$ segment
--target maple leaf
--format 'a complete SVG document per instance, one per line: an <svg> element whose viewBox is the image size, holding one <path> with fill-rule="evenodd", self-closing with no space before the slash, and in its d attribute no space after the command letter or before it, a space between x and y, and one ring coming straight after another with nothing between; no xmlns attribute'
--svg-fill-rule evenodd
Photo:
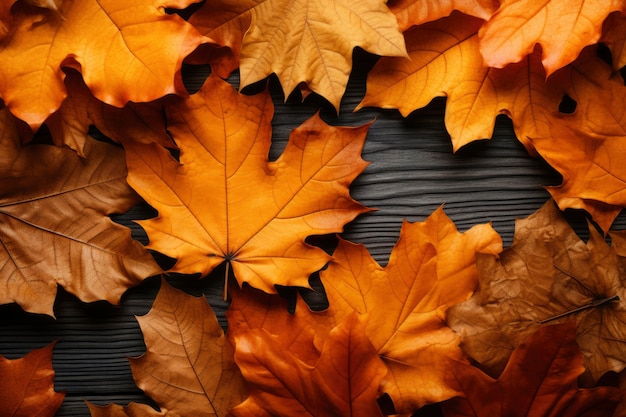
<svg viewBox="0 0 626 417"><path fill-rule="evenodd" d="M466 398L456 398L444 403L442 407L444 417L462 416L467 417L487 417L504 415L512 417L535 416L584 417L601 417L610 416L624 393L616 387L601 387L590 389L578 389L578 376L584 372L583 356L576 342L576 329L574 323L570 323L548 326L539 329L515 349L506 367L496 381L475 367L462 363L453 363L449 375L457 383Z"/></svg>
<svg viewBox="0 0 626 417"><path fill-rule="evenodd" d="M621 144L626 136L626 114L623 109L626 102L626 88L621 80L612 76L611 67L597 57L596 47L583 50L579 59L557 73L551 78L551 82L577 102L575 111L571 114L554 115L544 131L528 138L531 144L544 159L563 176L563 183L558 187L549 187L548 189L561 208L583 208L590 212L597 223L606 231L610 226L622 207L626 205L626 196L624 189L626 173L623 166L619 161L623 160L624 152ZM562 152L565 145L569 151Z"/></svg>
<svg viewBox="0 0 626 417"><path fill-rule="evenodd" d="M488 66L501 68L510 63L518 62L527 55L533 52L536 44L540 44L543 52L542 62L548 75L574 61L584 47L596 43L601 35L602 23L611 12L625 10L623 2L618 0L599 3L592 0L502 0L499 8L479 31L481 52Z"/></svg>
<svg viewBox="0 0 626 417"><path fill-rule="evenodd" d="M397 21L383 0L351 0L347 1L327 0L223 0L218 2L207 2L190 21L196 25L204 28L203 33L210 34L218 43L231 47L233 60L240 54L241 88L266 78L273 73L277 75L287 96L302 83L306 83L309 89L324 97L338 109L351 71L353 49L358 46L371 53L379 55L406 56L404 42Z"/></svg>
<svg viewBox="0 0 626 417"><path fill-rule="evenodd" d="M69 67L79 70L94 95L104 102L120 107L131 101L150 101L170 93L185 93L180 74L181 61L202 42L210 42L179 16L165 13L165 8L173 3L166 0L155 2L146 0L131 2L120 0L88 1L80 2L63 2L62 16L56 11L40 8L34 13L32 7L18 2L13 8L13 31L0 42L0 60L4 63L0 69L0 96L11 112L35 128L59 107L65 96L62 67ZM191 0L175 1L176 6L185 7Z"/></svg>
<svg viewBox="0 0 626 417"><path fill-rule="evenodd" d="M31 351L23 357L11 360L0 355L0 412L1 416L22 417L30 417L34 416L49 417L54 416L64 399L66 393L54 391L54 377L55 373L52 367L52 352L55 342L45 347Z"/></svg>
<svg viewBox="0 0 626 417"><path fill-rule="evenodd" d="M395 15L398 21L401 30L405 31L413 26L440 19L449 15L456 10L468 15L476 17L484 20L488 20L498 7L499 2L496 0L451 0L429 1L397 0L390 0L387 5Z"/></svg>
<svg viewBox="0 0 626 417"><path fill-rule="evenodd" d="M117 304L122 294L128 287L139 284L145 277L159 273L160 269L142 245L132 239L129 229L113 222L107 215L126 211L138 202L137 196L126 182L126 170L122 149L92 140L87 143L89 157L83 160L70 150L48 145L35 145L20 147L19 133L14 119L6 108L0 111L0 241L0 267L2 271L0 303L16 302L26 311L52 315L57 284L84 301L106 300Z"/></svg>
<svg viewBox="0 0 626 417"><path fill-rule="evenodd" d="M156 401L161 409L161 413L144 404L131 403L126 407L111 405L103 407L88 403L92 417L121 416L141 416L145 415L217 417L228 415L229 410L244 399L247 393L244 380L233 360L232 347L223 332L212 309L203 297L193 297L173 288L162 279L160 290L149 313L137 319L143 334L147 350L141 357L130 359L132 374L139 388Z"/></svg>
<svg viewBox="0 0 626 417"><path fill-rule="evenodd" d="M224 261L231 266L239 283L247 282L265 292L276 292L273 284L303 286L307 288L309 275L318 270L330 259L322 249L304 243L306 236L340 232L345 224L368 209L354 201L349 194L349 184L366 166L360 154L369 124L358 127L334 127L324 124L317 114L294 130L281 157L268 163L273 106L268 92L250 97L237 94L231 86L215 76L211 76L200 91L187 99L175 99L166 105L168 128L181 151L180 163L174 160L167 151L157 145L127 144L127 155L129 170L128 182L160 213L158 217L140 222L150 238L149 247L179 260L171 271L207 274Z"/></svg>
<svg viewBox="0 0 626 417"><path fill-rule="evenodd" d="M413 223L404 222L397 242L385 268L380 267L363 246L341 240L327 269L320 273L330 304L329 313L339 320L355 311L364 316L366 333L390 370L382 388L392 397L397 413L411 412L424 405L453 397L457 393L444 382L448 370L445 358L462 359L464 355L458 347L459 339L445 323L447 307L466 300L477 286L478 274L475 264L476 253L498 253L501 249L501 237L488 225L477 225L461 235L440 207L423 222Z"/></svg>
<svg viewBox="0 0 626 417"><path fill-rule="evenodd" d="M158 101L146 103L129 103L122 108L115 107L102 102L93 96L77 71L69 70L64 81L68 95L59 109L48 118L45 122L56 145L66 145L75 150L79 155L84 156L84 145L89 136L88 132L91 125L95 126L110 139L120 143L130 140L146 143L158 143L165 147L173 148L174 144L166 132L162 101Z"/></svg>
<svg viewBox="0 0 626 417"><path fill-rule="evenodd" d="M408 29L405 34L409 59L389 57L382 57L368 75L366 95L356 109L368 106L387 108L397 108L403 116L430 103L434 97L447 96L445 123L455 151L471 141L491 137L497 114L505 114L512 118L516 136L530 152L535 153L528 139L546 131L552 113L556 112L564 92L545 83L545 71L540 62L539 50L529 55L520 63L510 65L503 69L490 68L484 65L479 49L477 31L484 21L454 11L449 17Z"/></svg>
<svg viewBox="0 0 626 417"><path fill-rule="evenodd" d="M379 383L387 371L366 335L357 315L353 314L329 331L318 358L313 365L299 359L297 351L286 350L280 340L281 336L273 335L261 329L251 330L234 336L236 348L235 359L247 381L252 384L250 397L231 411L234 416L303 416L346 417L350 416L383 417L377 402ZM301 332L301 328L288 328L286 332Z"/></svg>
<svg viewBox="0 0 626 417"><path fill-rule="evenodd" d="M573 231L553 202L549 201L535 213L526 219L517 221L513 244L499 255L499 259L492 255L478 255L477 262L480 272L479 290L467 301L448 309L448 324L461 336L462 348L492 375L499 374L512 350L533 331L549 323L566 321L573 315L577 325L577 341L583 352L587 369L586 380L594 382L607 371L619 372L626 365L626 337L622 324L626 319L625 310L626 291L621 278L626 253L622 246L619 253L605 242L595 229L590 228L590 241L585 244Z"/></svg>

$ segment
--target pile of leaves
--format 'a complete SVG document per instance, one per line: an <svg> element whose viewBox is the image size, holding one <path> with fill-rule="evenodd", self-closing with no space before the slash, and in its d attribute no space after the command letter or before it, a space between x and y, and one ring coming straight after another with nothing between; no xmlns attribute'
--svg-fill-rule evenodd
<svg viewBox="0 0 626 417"><path fill-rule="evenodd" d="M196 5L190 0L85 0L2 0L0 8L0 304L17 303L27 312L51 315L58 285L85 302L105 300L116 305L125 291L152 276L163 274L161 289L148 315L138 318L148 350L130 363L136 384L159 405L88 405L93 416L360 416L407 415L436 410L446 416L626 416L624 393L626 357L626 233L608 231L626 201L626 89L622 71L626 61L626 4L620 1L522 0L417 1L403 0L215 0ZM281 156L271 162L273 102L267 89L257 94L241 94L223 79L238 70L241 90L275 73L285 96L318 94L339 110L357 47L380 57L367 78L367 91L359 107L396 108L405 116L438 96L447 96L445 123L455 149L491 136L497 114L510 116L517 137L531 155L541 156L564 177L561 186L548 188L554 199L517 225L513 245L503 251L500 236L486 223L460 233L441 207L423 222L404 223L385 268L373 260L365 247L340 238L344 225L370 210L350 197L350 184L368 165L360 156L371 123L356 127L330 126L316 113L293 131ZM53 391L52 345L15 360L0 359L0 415L53 415L65 394ZM225 263L224 296L231 299L226 335L206 302L168 286L167 273L207 275ZM125 212L143 200L159 213L156 217L138 222L150 238L147 247L132 239L130 230L110 220L110 214ZM315 312L297 295L293 313L278 288L310 288L310 275L318 273L329 307ZM187 93L181 75L182 62L211 65L212 73L198 92ZM591 219L589 242L581 241L561 215L568 208L587 210ZM332 254L305 241L312 236L338 234ZM167 270L153 259L156 252L176 260ZM94 140L94 129L108 140Z"/></svg>

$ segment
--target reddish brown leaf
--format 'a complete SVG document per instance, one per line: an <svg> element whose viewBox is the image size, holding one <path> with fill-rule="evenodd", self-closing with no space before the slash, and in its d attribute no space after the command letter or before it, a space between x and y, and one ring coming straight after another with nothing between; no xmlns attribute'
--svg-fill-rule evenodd
<svg viewBox="0 0 626 417"><path fill-rule="evenodd" d="M58 108L65 96L62 67L78 68L95 96L104 102L120 107L131 101L150 101L171 93L185 93L180 74L181 61L202 42L209 41L177 15L165 13L165 7L187 7L191 0L161 1L90 0L82 2L63 2L62 13L41 8L35 13L32 7L18 3L13 7L14 30L0 42L0 60L4 63L0 69L0 96L12 113L36 127Z"/></svg>
<svg viewBox="0 0 626 417"><path fill-rule="evenodd" d="M609 246L595 230L591 229L589 243L581 241L551 200L529 218L517 222L513 245L502 252L498 258L492 255L480 255L477 260L480 273L479 291L469 300L450 308L447 322L461 337L463 351L475 359L493 376L500 373L513 349L539 327L555 322L562 322L573 318L577 324L577 341L583 351L588 372L585 376L587 382L593 383L607 371L620 372L626 364L626 335L623 324L626 320L626 292L623 281L624 261L622 245L617 246L619 250Z"/></svg>
<svg viewBox="0 0 626 417"><path fill-rule="evenodd" d="M54 391L54 379L55 373L52 367L52 351L54 347L54 343L43 348L34 350L23 357L18 359L10 360L0 356L0 415L8 417L53 417L64 399L66 393Z"/></svg>
<svg viewBox="0 0 626 417"><path fill-rule="evenodd" d="M181 151L180 163L174 160L168 152L159 146L128 145L129 183L160 213L157 218L140 222L150 237L149 247L179 260L172 270L178 272L207 274L223 261L232 266L236 279L268 292L275 292L274 284L308 286L309 275L323 266L329 258L325 252L304 242L306 236L340 232L345 224L368 209L354 201L349 194L349 184L366 166L360 154L369 124L358 127L333 127L326 124L316 115L294 130L282 156L268 163L273 107L269 93L252 96L239 95L225 82L212 75L199 92L186 100L173 100L167 105L168 127Z"/></svg>
<svg viewBox="0 0 626 417"><path fill-rule="evenodd" d="M578 377L584 370L582 353L576 343L576 327L571 323L542 327L516 348L502 373L496 381L475 367L461 363L453 363L449 375L457 384L466 398L456 398L443 404L444 417L489 417L496 416L519 417L532 416L553 417L603 417L610 416L623 395L622 391L613 387L603 387L591 389L578 389Z"/></svg>
<svg viewBox="0 0 626 417"><path fill-rule="evenodd" d="M133 376L138 386L159 404L162 414L143 404L132 404L127 407L113 406L99 407L89 404L93 417L118 416L140 416L147 415L217 417L229 415L229 410L245 398L247 391L240 373L233 361L232 345L225 337L213 311L203 297L193 297L171 287L163 279L161 288L149 314L138 318L148 350L141 357L130 360Z"/></svg>
<svg viewBox="0 0 626 417"><path fill-rule="evenodd" d="M107 300L112 303L118 303L123 292L131 286L138 285L144 278L161 272L152 257L139 242L132 240L129 229L113 222L107 215L126 211L138 202L138 198L126 182L126 170L123 151L117 147L91 140L87 144L88 159L80 158L71 150L48 145L19 146L18 128L5 108L0 113L0 164L0 269L2 269L0 303L17 302L26 311L52 315L57 285L61 285L83 301Z"/></svg>
<svg viewBox="0 0 626 417"><path fill-rule="evenodd" d="M274 336L262 330L251 330L234 336L236 347L235 358L245 378L253 386L250 397L243 403L232 410L233 416L266 416L369 417L383 417L377 402L379 383L387 371L366 335L357 315L352 314L329 332L316 362L312 365L299 359L297 351L289 351L279 342L280 336ZM284 332L300 332L301 328L285 328Z"/></svg>

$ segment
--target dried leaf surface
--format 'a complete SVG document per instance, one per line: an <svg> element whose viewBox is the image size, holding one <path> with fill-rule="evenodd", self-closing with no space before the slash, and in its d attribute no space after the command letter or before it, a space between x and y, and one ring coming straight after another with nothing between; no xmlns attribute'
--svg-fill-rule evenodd
<svg viewBox="0 0 626 417"><path fill-rule="evenodd" d="M536 44L542 45L542 62L548 75L574 61L583 48L598 41L601 35L602 23L611 12L624 10L624 3L620 0L612 0L599 3L593 0L502 0L499 8L480 30L480 47L487 66L501 68L510 63L518 62L534 50Z"/></svg>
<svg viewBox="0 0 626 417"><path fill-rule="evenodd" d="M404 116L430 103L434 97L447 96L445 123L455 150L472 141L491 137L497 114L506 114L512 117L516 136L532 152L532 147L527 139L545 131L551 114L557 111L563 93L546 85L544 72L538 51L526 57L520 62L502 69L490 68L484 65L479 49L478 29L483 24L482 20L456 12L449 17L415 27L404 32L410 59L386 57L380 59L368 76L366 95L357 108L372 106L387 108L397 108Z"/></svg>
<svg viewBox="0 0 626 417"><path fill-rule="evenodd" d="M477 260L480 273L479 289L468 301L450 308L447 322L461 337L463 351L478 361L492 376L500 373L512 351L527 337L538 328L554 322L562 322L574 318L577 326L577 341L583 351L588 372L585 380L594 382L607 371L620 372L626 364L626 334L623 329L626 318L626 291L623 284L624 259L622 254L612 247L592 228L589 243L584 243L574 232L553 203L551 200L533 215L517 222L513 245L502 252L499 258L492 255L480 255Z"/></svg>
<svg viewBox="0 0 626 417"><path fill-rule="evenodd" d="M289 417L293 416L330 417L383 417L376 400L380 382L387 371L368 338L357 315L353 314L329 331L318 358L313 365L301 360L297 351L286 350L279 337L260 329L247 331L234 336L236 347L235 358L245 378L252 386L250 398L232 410L233 416L276 416ZM300 332L301 328L289 328L285 332Z"/></svg>
<svg viewBox="0 0 626 417"><path fill-rule="evenodd" d="M148 103L128 103L122 108L111 106L95 98L82 79L79 73L69 70L66 75L65 84L68 95L59 109L48 118L45 122L50 131L55 144L59 146L66 145L84 156L84 148L90 126L95 126L102 134L119 143L124 143L132 140L142 143L158 143L163 146L173 148L174 144L166 133L163 104L161 100Z"/></svg>
<svg viewBox="0 0 626 417"><path fill-rule="evenodd" d="M71 150L48 145L20 146L16 124L6 109L0 111L0 125L4 130L0 136L0 185L0 267L2 271L0 303L18 303L26 311L52 315L57 285L61 285L83 301L107 300L115 305L128 287L137 285L146 277L159 273L160 269L142 245L131 238L130 230L113 222L107 215L115 213L123 213L138 202L137 196L126 182L126 169L123 151L111 145L90 140L86 159L80 158Z"/></svg>
<svg viewBox="0 0 626 417"><path fill-rule="evenodd" d="M497 9L499 4L498 0L451 0L429 1L397 0L392 0L388 2L389 7L396 17L402 31L405 31L413 26L440 19L449 15L456 10L470 16L474 16L483 20L488 20Z"/></svg>
<svg viewBox="0 0 626 417"><path fill-rule="evenodd" d="M337 109L344 93L352 65L352 51L357 46L371 53L386 56L402 56L406 54L403 39L396 19L382 0L350 0L346 1L328 0L224 0L217 2L208 2L192 21L222 44L233 50L232 60L240 53L241 86L245 87L265 78L273 73L277 75L287 96L302 83L306 83L309 89L325 97Z"/></svg>
<svg viewBox="0 0 626 417"><path fill-rule="evenodd" d="M475 264L476 253L498 253L501 249L500 236L488 225L477 225L461 235L440 207L425 221L412 224L405 222L400 233L400 237L392 252L387 266L383 269L374 261L364 247L341 240L328 267L321 275L330 304L329 313L339 320L355 311L363 316L367 335L389 369L383 388L392 398L398 413L411 412L424 405L450 398L458 393L444 381L448 370L446 358L461 360L464 356L458 347L459 339L445 323L446 310L450 306L466 300L477 286L478 274Z"/></svg>
<svg viewBox="0 0 626 417"><path fill-rule="evenodd" d="M514 351L504 370L496 381L475 367L461 363L452 364L449 375L456 381L465 398L456 398L443 404L443 413L445 417L489 417L499 415L514 417L534 416L585 417L602 417L611 415L624 393L614 387L602 387L590 389L582 389L578 387L578 377L584 371L583 356L576 342L576 329L574 323L569 323L542 327L520 344Z"/></svg>
<svg viewBox="0 0 626 417"><path fill-rule="evenodd" d="M211 76L200 92L186 100L176 100L167 105L168 127L181 151L180 164L160 146L128 145L129 183L160 213L157 218L140 222L150 237L149 247L179 260L172 270L177 272L206 274L225 261L230 264L238 281L247 283L266 292L275 292L274 284L308 286L308 275L324 266L329 257L325 252L304 242L306 236L340 232L345 224L368 209L354 201L349 194L349 184L366 166L360 154L369 124L358 127L333 127L326 124L316 115L294 130L283 153L276 161L268 162L273 106L268 93L252 96L239 95L227 83Z"/></svg>
<svg viewBox="0 0 626 417"><path fill-rule="evenodd" d="M212 417L227 416L231 408L242 401L247 395L245 384L233 359L232 347L220 327L213 311L203 297L193 297L171 287L163 279L161 288L149 313L138 318L147 348L146 353L138 358L130 359L133 376L139 388L156 401L161 409L161 414L145 405L132 403L126 407L114 405L100 407L89 404L93 417L155 415Z"/></svg>
<svg viewBox="0 0 626 417"><path fill-rule="evenodd" d="M0 42L0 60L4 63L0 69L0 96L12 113L36 127L59 107L66 94L64 85L62 67L67 66L80 70L92 93L103 102L120 107L131 101L139 102L150 101L171 93L186 93L179 73L182 60L202 42L208 40L177 15L165 13L165 6L186 7L192 1L158 1L146 0L129 2L122 0L90 0L81 2L64 1L61 12L40 8L35 14L32 7L18 3L13 9L14 30Z"/></svg>
<svg viewBox="0 0 626 417"><path fill-rule="evenodd" d="M54 347L54 343L43 348L34 350L21 358L10 360L0 355L0 411L0 415L14 417L30 417L34 416L47 417L53 417L64 399L66 393L54 391L54 379L55 373L52 367L52 351Z"/></svg>

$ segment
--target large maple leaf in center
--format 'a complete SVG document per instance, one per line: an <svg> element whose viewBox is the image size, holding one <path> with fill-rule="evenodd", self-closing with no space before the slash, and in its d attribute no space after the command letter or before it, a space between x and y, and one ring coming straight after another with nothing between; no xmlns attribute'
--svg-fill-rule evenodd
<svg viewBox="0 0 626 417"><path fill-rule="evenodd" d="M127 144L130 183L159 213L159 217L141 222L151 240L149 247L179 260L172 270L178 272L207 274L224 261L232 265L235 276L240 283L246 282L266 292L276 292L273 284L307 286L309 275L323 266L330 258L325 252L304 242L307 236L340 232L345 224L368 209L354 201L349 194L349 184L367 165L360 155L369 124L358 127L331 127L315 115L294 130L281 157L272 162L267 161L271 140L271 122L273 106L269 93L252 96L239 95L229 84L212 75L200 91L187 99L174 98L167 106L168 128L181 150L180 164L160 145Z"/></svg>

